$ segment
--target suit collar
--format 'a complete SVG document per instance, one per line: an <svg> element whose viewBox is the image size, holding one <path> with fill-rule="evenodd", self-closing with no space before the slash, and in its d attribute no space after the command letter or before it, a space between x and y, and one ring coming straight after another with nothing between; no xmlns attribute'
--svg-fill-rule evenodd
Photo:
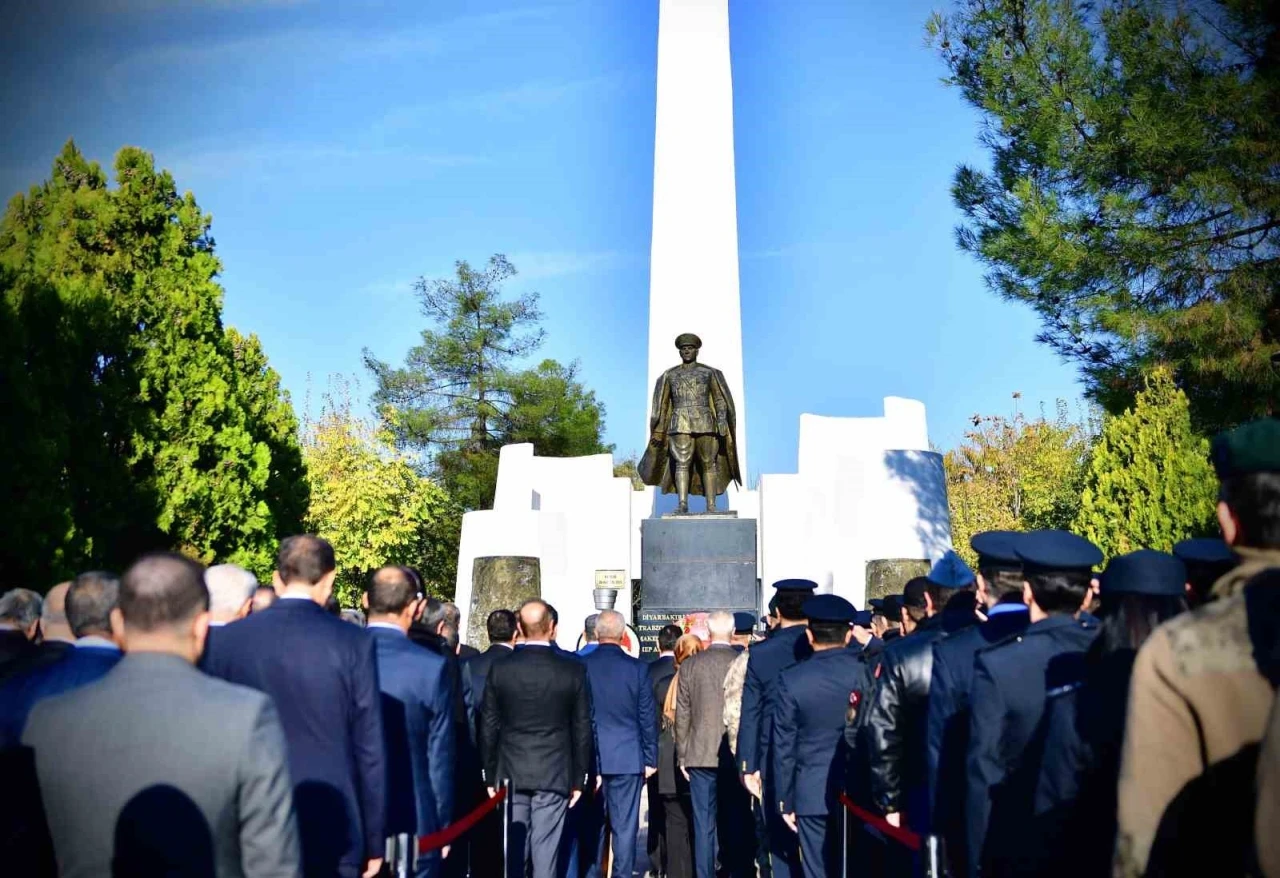
<svg viewBox="0 0 1280 878"><path fill-rule="evenodd" d="M1037 622L1030 624L1026 630L1026 634L1076 627L1083 627L1080 621L1069 614L1055 614Z"/></svg>
<svg viewBox="0 0 1280 878"><path fill-rule="evenodd" d="M820 650L815 650L809 660L818 660L835 656L841 654L848 654L849 651L843 647L836 647L828 649Z"/></svg>
<svg viewBox="0 0 1280 878"><path fill-rule="evenodd" d="M400 628L389 623L380 623L376 622L365 625L366 630L376 636L392 638L397 637L407 637L407 634Z"/></svg>
<svg viewBox="0 0 1280 878"><path fill-rule="evenodd" d="M302 613L311 612L325 613L325 609L311 599L304 599L299 596L282 596L265 612L298 612Z"/></svg>
<svg viewBox="0 0 1280 878"><path fill-rule="evenodd" d="M181 657L169 653L147 652L131 652L123 656L112 672L127 675L136 673L151 674L159 673L172 674L192 674L199 675L200 673L192 664Z"/></svg>

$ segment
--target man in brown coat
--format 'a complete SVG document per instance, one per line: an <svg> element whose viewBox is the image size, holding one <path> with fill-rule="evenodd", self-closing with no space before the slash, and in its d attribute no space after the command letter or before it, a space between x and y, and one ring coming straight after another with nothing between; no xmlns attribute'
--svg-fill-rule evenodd
<svg viewBox="0 0 1280 878"><path fill-rule="evenodd" d="M678 672L675 718L675 737L677 764L690 782L695 842L694 860L697 878L714 878L716 871L717 841L717 785L727 773L724 769L732 764L724 728L724 680L737 654L731 643L734 627L733 614L718 610L707 617L711 643L708 649L686 660Z"/></svg>
<svg viewBox="0 0 1280 878"><path fill-rule="evenodd" d="M1214 464L1222 484L1217 514L1224 538L1243 562L1214 585L1212 602L1167 622L1150 637L1138 654L1132 678L1118 794L1118 831L1114 874L1123 877L1166 873L1242 874L1251 855L1256 755L1275 698L1275 684L1259 669L1255 641L1280 623L1280 432L1280 420L1264 418L1217 437L1213 447Z"/></svg>

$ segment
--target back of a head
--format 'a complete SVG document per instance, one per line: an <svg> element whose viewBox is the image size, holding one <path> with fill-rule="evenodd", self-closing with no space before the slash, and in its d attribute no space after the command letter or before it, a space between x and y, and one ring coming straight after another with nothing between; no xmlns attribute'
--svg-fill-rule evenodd
<svg viewBox="0 0 1280 878"><path fill-rule="evenodd" d="M593 613L584 618L584 637L587 642L592 642L598 640L597 628L600 616L600 613Z"/></svg>
<svg viewBox="0 0 1280 878"><path fill-rule="evenodd" d="M272 606L276 601L278 596L273 588L269 586L259 585L253 594L252 612L260 612Z"/></svg>
<svg viewBox="0 0 1280 878"><path fill-rule="evenodd" d="M713 642L728 642L732 637L735 625L735 621L732 613L722 610L717 610L708 615L707 622L710 638Z"/></svg>
<svg viewBox="0 0 1280 878"><path fill-rule="evenodd" d="M519 609L518 616L520 629L527 640L548 640L554 626L548 605L543 601L534 599L524 602Z"/></svg>
<svg viewBox="0 0 1280 878"><path fill-rule="evenodd" d="M693 634L684 634L678 640L675 647L675 662L677 668L688 658L702 651L704 647L700 638Z"/></svg>
<svg viewBox="0 0 1280 878"><path fill-rule="evenodd" d="M436 630L444 623L448 623L446 604L433 597L427 597L423 602L418 621L420 625L433 633L440 633Z"/></svg>
<svg viewBox="0 0 1280 878"><path fill-rule="evenodd" d="M204 577L210 600L210 611L216 619L232 616L240 611L246 602L251 600L258 586L257 578L246 569L234 564L220 564L208 568L205 572Z"/></svg>
<svg viewBox="0 0 1280 878"><path fill-rule="evenodd" d="M403 567L387 566L376 571L372 576L367 591L369 616L400 615L416 600L416 585Z"/></svg>
<svg viewBox="0 0 1280 878"><path fill-rule="evenodd" d="M683 633L679 626L669 624L662 627L659 631L657 637L659 652L673 652L679 639Z"/></svg>
<svg viewBox="0 0 1280 878"><path fill-rule="evenodd" d="M111 633L110 612L116 608L120 599L121 581L115 574L102 571L89 571L76 576L67 592L66 605L67 619L73 635L77 638L93 635L107 635Z"/></svg>
<svg viewBox="0 0 1280 878"><path fill-rule="evenodd" d="M44 638L66 640L73 639L74 635L70 628L66 613L66 598L72 582L68 581L52 586L44 597L41 613L41 626Z"/></svg>
<svg viewBox="0 0 1280 878"><path fill-rule="evenodd" d="M517 622L515 614L511 611L506 609L498 609L491 612L486 620L486 630L490 644L498 643L509 644L515 639L517 631Z"/></svg>
<svg viewBox="0 0 1280 878"><path fill-rule="evenodd" d="M779 591L776 596L776 613L782 619L789 621L801 621L805 618L802 609L804 603L812 595L801 591Z"/></svg>
<svg viewBox="0 0 1280 878"><path fill-rule="evenodd" d="M339 618L343 621L356 625L359 627L365 627L366 623L366 618L363 611L359 609L349 608L345 608L340 611Z"/></svg>
<svg viewBox="0 0 1280 878"><path fill-rule="evenodd" d="M195 561L175 553L155 553L143 556L126 571L119 587L119 607L127 631L155 632L167 629L178 629L209 608L209 595L204 583L204 568Z"/></svg>
<svg viewBox="0 0 1280 878"><path fill-rule="evenodd" d="M1229 510L1234 521L1234 535L1228 538L1232 546L1268 550L1280 549L1280 418L1270 417L1251 421L1215 437L1211 446L1211 457L1220 481L1220 500ZM1224 521L1224 536L1228 526Z"/></svg>
<svg viewBox="0 0 1280 878"><path fill-rule="evenodd" d="M444 616L444 621L449 625L456 629L460 628L461 618L460 610L456 604L452 602L445 602L441 605Z"/></svg>
<svg viewBox="0 0 1280 878"><path fill-rule="evenodd" d="M329 573L337 568L333 548L325 539L309 534L302 534L285 538L280 544L277 555L277 572L285 585L316 585Z"/></svg>
<svg viewBox="0 0 1280 878"><path fill-rule="evenodd" d="M598 614L595 627L596 639L601 642L620 643L624 638L626 631L626 622L622 614L614 610L604 610Z"/></svg>
<svg viewBox="0 0 1280 878"><path fill-rule="evenodd" d="M39 620L43 606L43 600L39 594L33 590L22 588L15 588L0 596L0 622L6 622L25 630L33 625Z"/></svg>

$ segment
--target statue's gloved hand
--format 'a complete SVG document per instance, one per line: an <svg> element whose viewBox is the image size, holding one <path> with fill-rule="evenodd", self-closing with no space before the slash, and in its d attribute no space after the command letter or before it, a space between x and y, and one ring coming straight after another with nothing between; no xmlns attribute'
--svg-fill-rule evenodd
<svg viewBox="0 0 1280 878"><path fill-rule="evenodd" d="M726 420L717 420L717 431L720 436L727 436L729 433L729 427Z"/></svg>

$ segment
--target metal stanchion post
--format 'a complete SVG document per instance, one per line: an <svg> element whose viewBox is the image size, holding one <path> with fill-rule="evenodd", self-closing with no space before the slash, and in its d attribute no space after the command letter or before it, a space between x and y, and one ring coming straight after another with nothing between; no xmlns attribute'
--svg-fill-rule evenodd
<svg viewBox="0 0 1280 878"><path fill-rule="evenodd" d="M841 822L842 828L841 861L841 878L845 878L848 874L849 823L849 813L847 808L841 802L840 809L842 818Z"/></svg>
<svg viewBox="0 0 1280 878"><path fill-rule="evenodd" d="M509 835L511 815L510 811L511 805L511 793L508 780L504 780L501 788L505 794L503 804L503 829L502 834L504 878L511 874L509 863Z"/></svg>
<svg viewBox="0 0 1280 878"><path fill-rule="evenodd" d="M397 838L399 848L396 862L397 878L409 878L411 860L416 861L417 856L415 839L407 833L402 833Z"/></svg>
<svg viewBox="0 0 1280 878"><path fill-rule="evenodd" d="M938 836L930 834L925 841L927 864L927 878L945 878L945 870L943 869Z"/></svg>

